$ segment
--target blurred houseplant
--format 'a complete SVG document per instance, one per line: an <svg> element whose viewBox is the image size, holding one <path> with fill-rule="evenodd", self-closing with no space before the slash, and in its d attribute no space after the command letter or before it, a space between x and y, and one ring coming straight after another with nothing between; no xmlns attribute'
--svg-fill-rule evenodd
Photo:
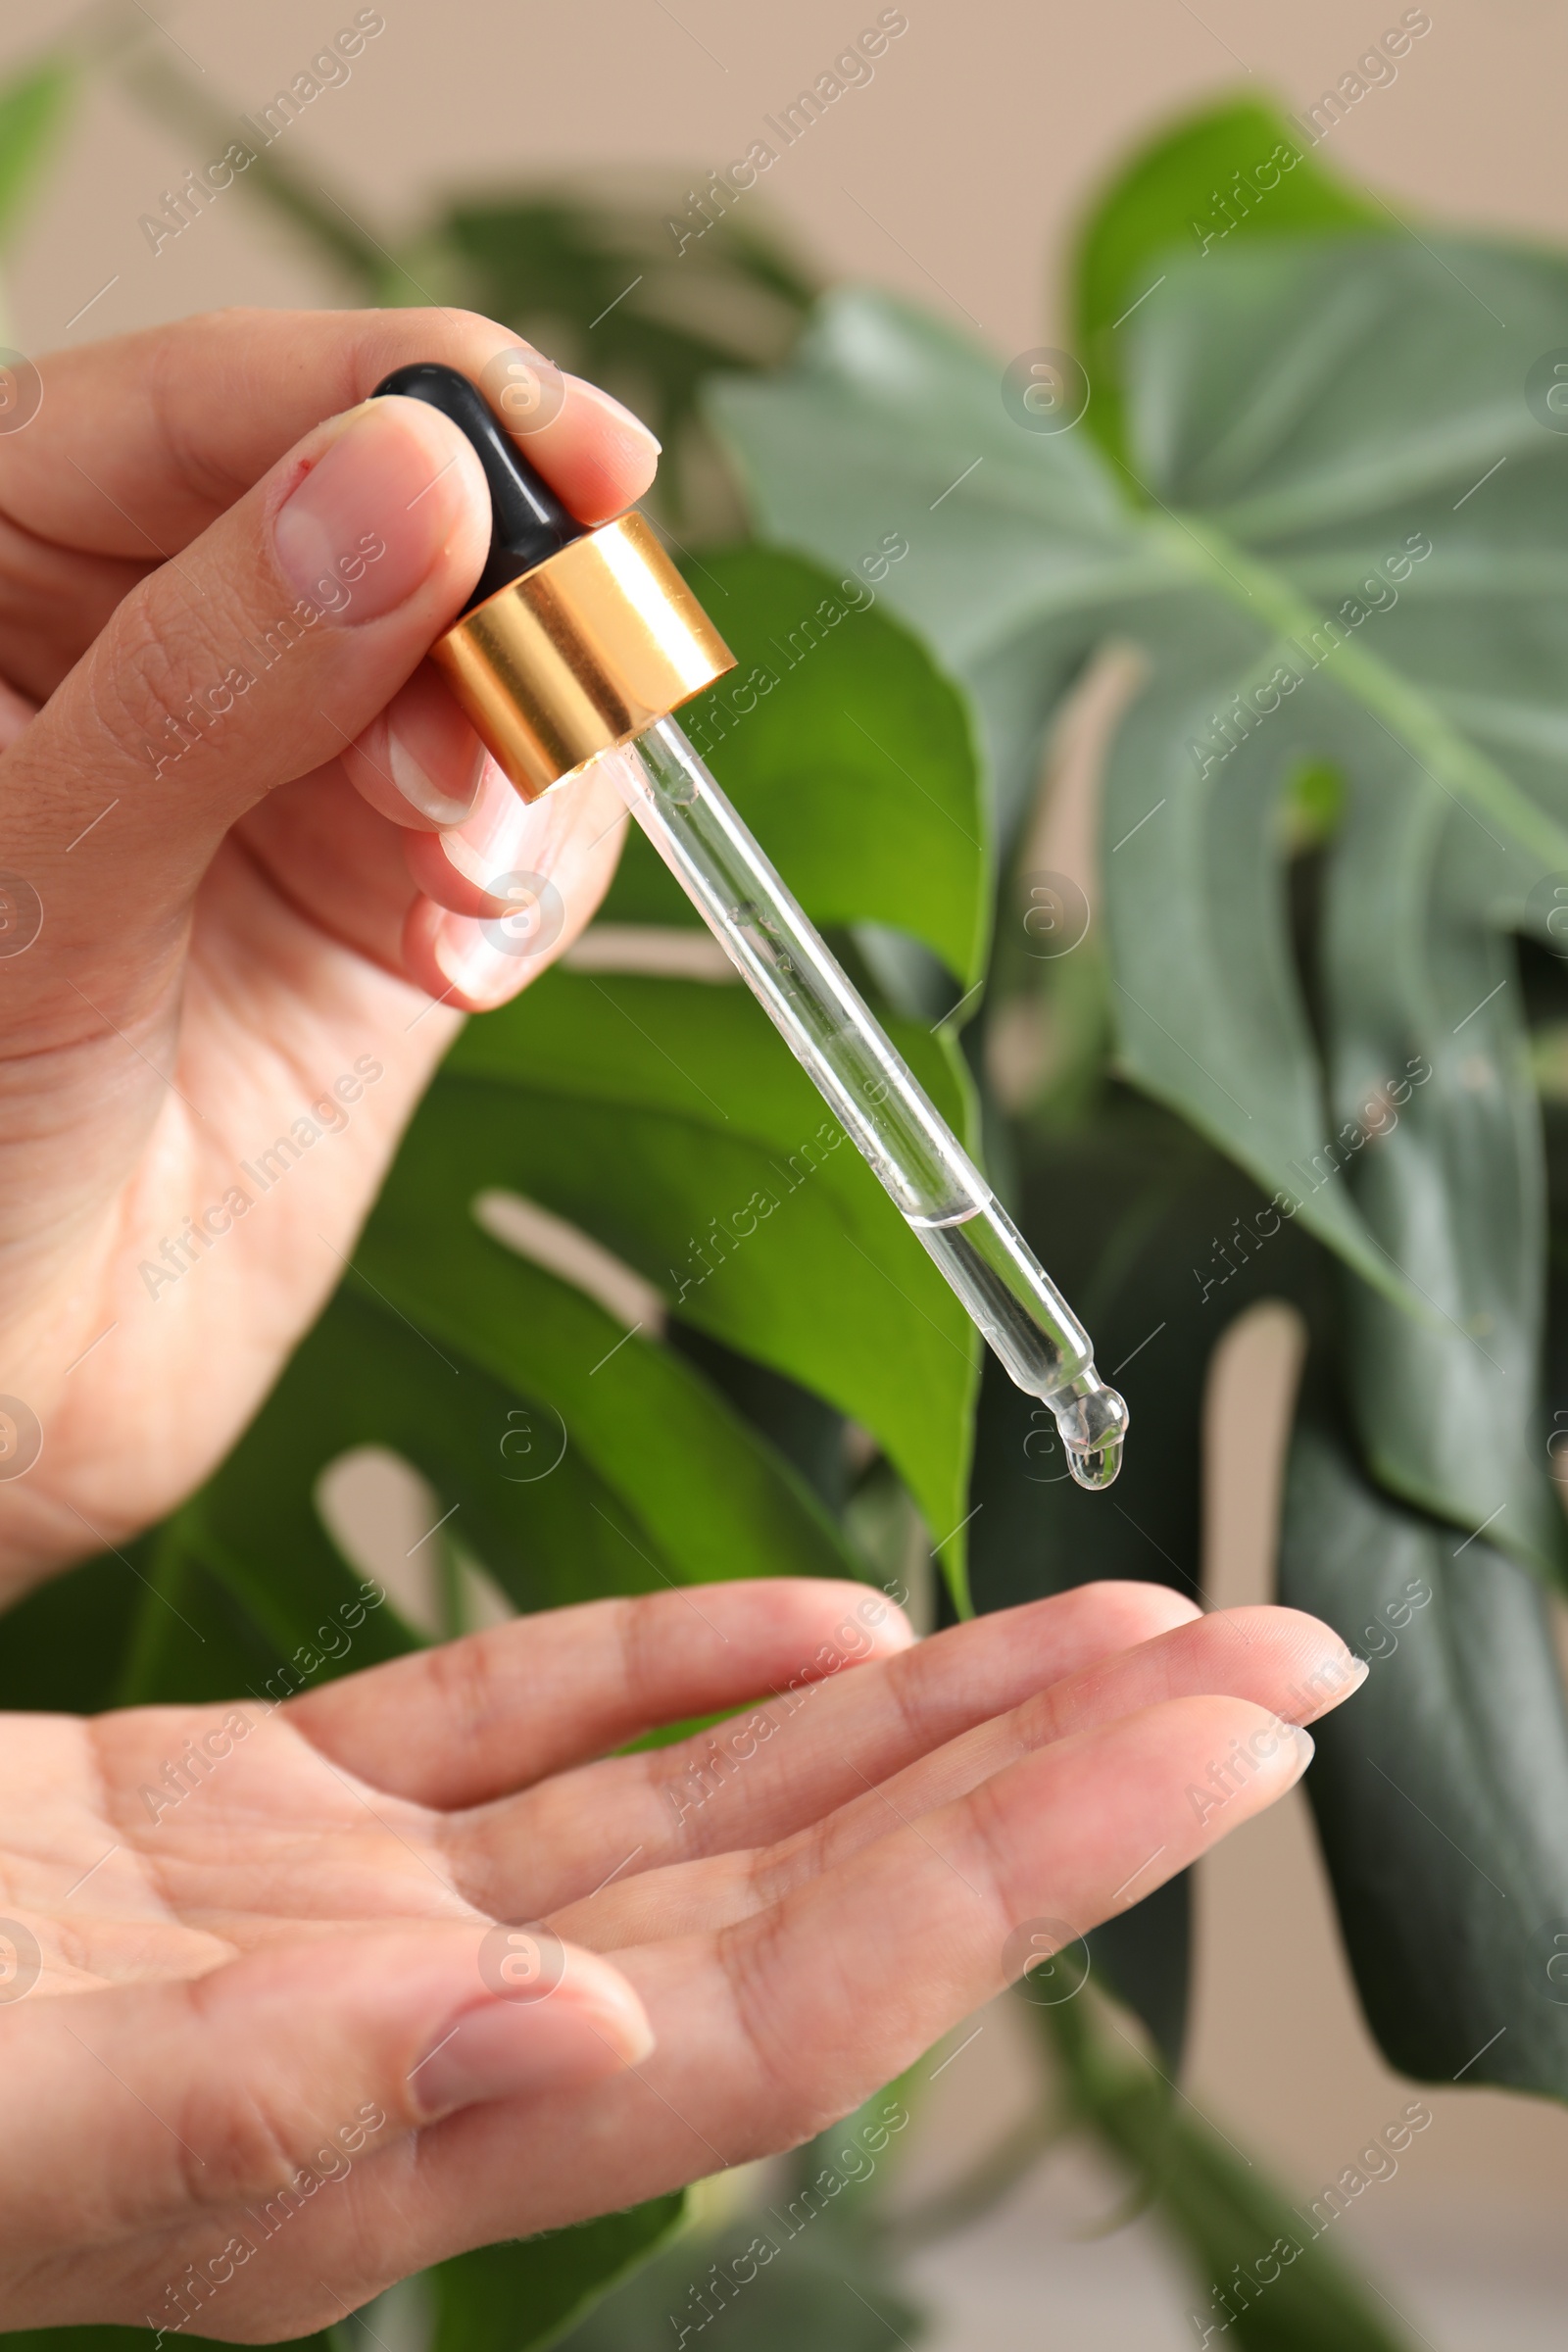
<svg viewBox="0 0 1568 2352"><path fill-rule="evenodd" d="M464 1035L412 1133L349 1279L228 1465L137 1551L137 1570L204 1635L198 1649L112 1560L91 1562L12 1615L0 1673L4 1703L77 1707L225 1691L298 1651L349 1570L317 1505L322 1472L357 1446L390 1447L462 1511L463 1549L443 1537L447 1630L481 1588L521 1608L743 1570L904 1573L912 1497L947 1568L949 1607L994 1606L1095 1574L1198 1581L1203 1365L1234 1312L1264 1296L1293 1299L1312 1333L1286 1504L1281 1583L1378 1661L1351 1717L1325 1726L1310 1785L1367 2013L1393 2062L1420 2076L1568 2089L1568 2017L1546 1973L1568 1898L1568 1747L1544 1607L1564 1559L1544 1443L1563 1367L1547 1213L1568 1186L1557 1112L1568 1000L1550 916L1568 883L1561 531L1568 460L1549 396L1568 349L1568 271L1553 258L1426 244L1325 177L1270 116L1239 106L1162 140L1104 196L1081 240L1076 361L1029 354L1009 372L900 304L835 297L774 375L808 307L809 275L766 235L728 220L679 253L656 205L534 197L452 204L397 253L266 156L243 183L280 207L368 300L471 302L634 399L674 459L661 511L735 649L777 679L744 726L716 690L694 731L811 912L835 934L939 1099L984 1136L998 1179L1126 1382L1137 1429L1113 1510L1078 1494L861 1169L834 1160L740 1248L725 1217L817 1123L810 1092L742 992L614 964L562 971ZM1178 1884L1092 1938L1098 1971L1144 2026L1091 1988L1032 2007L1051 2047L1055 2096L935 2210L858 2188L743 2301L737 2337L874 2345L918 2324L889 2282L900 2246L994 2197L1067 2124L1094 2131L1191 2257L1202 2328L1255 2347L1386 2346L1399 2340L1301 2221L1173 2096L1186 1996L1188 1912ZM674 2200L441 2267L425 2296L440 2352L571 2341L601 2352L727 2323L689 2283L727 2259L724 2217L656 2252L680 2216ZM1081 908L1026 853L1043 741L1107 644L1134 649L1102 809L1102 905ZM521 1195L586 1230L643 1280L647 1325L499 1241L495 1195ZM61 113L70 70L55 60L0 99L0 205L19 198ZM604 912L602 942L694 918L635 842ZM192 136L231 127L169 69L128 46L114 70ZM761 543L707 544L728 504L701 395L733 456ZM781 653L843 578L872 576L880 599ZM1282 2236L1300 2249L1261 2293L1255 2265ZM804 2183L854 2124L793 2160ZM426 1341L462 1364L460 1411ZM387 1646L420 1638L383 1612ZM1221 187L1236 226L1211 235Z"/></svg>

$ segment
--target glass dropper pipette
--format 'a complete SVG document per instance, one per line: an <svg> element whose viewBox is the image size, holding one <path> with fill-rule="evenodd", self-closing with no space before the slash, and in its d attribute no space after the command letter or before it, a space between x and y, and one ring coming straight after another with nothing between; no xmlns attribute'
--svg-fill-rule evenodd
<svg viewBox="0 0 1568 2352"><path fill-rule="evenodd" d="M669 713L735 664L732 657L642 516L634 511L591 531L571 516L474 385L453 368L430 362L397 369L376 393L417 398L441 409L470 440L484 469L493 504L492 546L468 609L431 651L487 747L525 800L563 786L592 760L611 766L628 807L944 1275L1015 1384L1052 1410L1076 1483L1100 1489L1116 1478L1128 1417L1123 1399L1097 1377L1089 1336ZM530 355L502 355L526 376Z"/></svg>
<svg viewBox="0 0 1568 2352"><path fill-rule="evenodd" d="M1071 1475L1082 1487L1106 1487L1117 1475L1128 1415L1122 1398L1098 1378L1087 1334L993 1193L672 717L664 716L624 748L603 755L637 821L718 940L1017 1386L1049 1405L1064 1444Z"/></svg>

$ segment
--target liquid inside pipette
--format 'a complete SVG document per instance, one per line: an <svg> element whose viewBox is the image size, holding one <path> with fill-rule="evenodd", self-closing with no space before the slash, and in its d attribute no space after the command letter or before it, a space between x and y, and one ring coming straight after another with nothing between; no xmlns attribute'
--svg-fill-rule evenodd
<svg viewBox="0 0 1568 2352"><path fill-rule="evenodd" d="M972 1229L983 1210L951 1224L932 1225L913 1217L906 1219L961 1300L1017 1387L1045 1401L1054 1412L1073 1481L1090 1491L1109 1486L1119 1473L1127 1414L1122 1398L1098 1379L1091 1357L1083 1371L1063 1382L1060 1357L1026 1307L981 1253Z"/></svg>

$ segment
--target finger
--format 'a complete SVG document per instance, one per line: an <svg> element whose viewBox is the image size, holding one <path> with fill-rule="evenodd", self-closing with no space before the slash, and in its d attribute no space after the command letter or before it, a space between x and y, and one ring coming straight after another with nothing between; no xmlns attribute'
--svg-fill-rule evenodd
<svg viewBox="0 0 1568 2352"><path fill-rule="evenodd" d="M196 1979L13 2003L0 2014L0 2047L13 2113L26 2115L29 2129L0 2144L0 2180L9 2230L31 2248L39 2265L25 2288L52 2317L142 2317L84 2302L77 2315L61 2311L48 2257L58 2247L73 2261L196 2217L263 2204L306 2174L315 2185L351 2169L351 2161L467 2104L584 2084L645 2056L652 2044L645 2011L618 1972L594 1956L552 1947L547 1997L520 1997L495 1963L496 1931L477 1919L396 1934L367 1935L252 1954ZM26 2325L26 2312L8 2303L8 2322Z"/></svg>
<svg viewBox="0 0 1568 2352"><path fill-rule="evenodd" d="M463 823L472 815L487 766L485 748L431 662L425 662L353 744L343 750L344 772L370 807L399 826L432 832Z"/></svg>
<svg viewBox="0 0 1568 2352"><path fill-rule="evenodd" d="M36 707L32 701L0 678L0 753L16 741L35 713Z"/></svg>
<svg viewBox="0 0 1568 2352"><path fill-rule="evenodd" d="M624 806L605 763L595 763L532 806L516 800L502 820L502 837L484 860L485 886L468 883L444 846L452 837L403 835L406 851L439 861L447 901L460 893L488 910L485 914L454 912L422 893L415 902L402 940L402 967L418 985L461 1010L484 1010L510 1000L573 944L595 912L613 873L626 821Z"/></svg>
<svg viewBox="0 0 1568 2352"><path fill-rule="evenodd" d="M1243 1700L1184 1697L1054 1744L913 1826L896 1821L874 1846L728 1932L618 1952L617 1964L643 1994L658 2040L651 2060L573 2098L548 2094L530 2110L525 2133L504 2105L448 2120L422 2142L422 2200L405 2250L408 2265L526 2227L552 2228L798 2143L888 2082L1060 1936L1081 1934L1135 1901L1284 1793L1305 1768L1311 1741ZM1254 1760L1227 1802L1201 1822L1188 1792L1240 1744ZM362 2204L355 2228L374 2227Z"/></svg>
<svg viewBox="0 0 1568 2352"><path fill-rule="evenodd" d="M1165 1587L1103 1581L950 1629L842 1681L829 1676L779 1678L777 1695L740 1718L675 1745L595 1763L455 1821L448 1839L451 1864L464 1887L506 1889L507 1904L537 1916L552 1912L595 1886L634 1845L639 1875L697 1854L761 1845L817 1820L892 1773L1099 1659L1117 1655L1164 1629L1198 1618L1194 1605Z"/></svg>
<svg viewBox="0 0 1568 2352"><path fill-rule="evenodd" d="M308 775L276 788L239 821L232 837L279 895L308 918L318 933L336 940L401 977L409 978L403 952L404 935L418 895L404 860L402 831L386 823L349 784L340 761L333 760ZM266 1023L258 1005L258 1025L266 1035ZM203 889L211 893L211 873Z"/></svg>
<svg viewBox="0 0 1568 2352"><path fill-rule="evenodd" d="M143 989L162 990L177 919L226 829L271 788L309 773L340 753L410 673L467 594L487 545L488 508L482 473L466 438L427 404L386 398L323 425L175 561L150 575L122 605L95 645L4 758L7 861L27 875L48 908L53 956L22 970L15 993L65 991L64 972L137 975ZM103 922L104 893L122 909L114 925Z"/></svg>
<svg viewBox="0 0 1568 2352"><path fill-rule="evenodd" d="M444 830L410 831L402 843L407 869L418 889L440 906L466 916L492 918L509 910L507 893L494 887L526 865L528 852L561 827L563 811L578 807L577 787L599 781L591 771L531 804L521 798L493 759L483 760L473 806L466 816ZM617 793L608 802L609 813L617 813L623 806Z"/></svg>
<svg viewBox="0 0 1568 2352"><path fill-rule="evenodd" d="M612 877L625 818L618 796L597 769L585 772L530 808L497 777L516 818L496 856L513 861L488 868L501 889L467 894L486 912L474 918L455 917L418 891L404 853L410 834L389 826L344 777L345 760L272 792L241 820L236 834L277 889L323 932L459 1011L486 1009L520 992L569 950L589 922Z"/></svg>
<svg viewBox="0 0 1568 2352"><path fill-rule="evenodd" d="M545 1912L555 1933L600 1950L714 1929L759 1912L809 1878L847 1861L886 1833L890 1811L910 1822L963 1796L1013 1763L1051 1743L1177 1697L1221 1694L1253 1702L1284 1723L1309 1722L1345 1701L1365 1678L1366 1668L1328 1628L1296 1611L1259 1607L1205 1616L1088 1667L880 1778L846 1747L845 1801L773 1843L747 1850L732 1834L745 1775L709 1772L674 1783L682 1812L680 1830L705 1857L661 1869L646 1845L637 1867L587 1899ZM515 1897L517 1855L514 1841L506 1864L475 1872L460 1866L457 1879L469 1898L492 1910L482 1891L488 1887L502 1906ZM1216 1808L1225 1793L1225 1774L1217 1769L1209 1798ZM635 1835L636 1816L620 1824L620 1835ZM731 1824L705 1819L724 1812L727 1798ZM787 1754L770 1759L775 1771L792 1760Z"/></svg>
<svg viewBox="0 0 1568 2352"><path fill-rule="evenodd" d="M34 707L43 701L107 622L118 606L160 560L150 543L139 561L70 549L17 525L4 511L3 498L10 467L0 461L0 632L13 684Z"/></svg>
<svg viewBox="0 0 1568 2352"><path fill-rule="evenodd" d="M852 1583L802 1578L758 1580L582 1604L541 1613L342 1679L288 1703L289 1721L316 1748L381 1788L438 1808L471 1805L617 1745L659 1725L739 1704L793 1678L824 1674L908 1645L914 1640L904 1614L878 1592Z"/></svg>
<svg viewBox="0 0 1568 2352"><path fill-rule="evenodd" d="M135 564L164 561L189 544L323 418L353 409L393 369L418 360L443 362L481 382L501 354L522 348L507 329L473 313L439 310L289 313L236 310L182 320L39 362L46 397L27 431L7 436L0 454L0 511L33 540ZM650 486L660 445L632 414L581 378L559 376L560 407L524 438L528 456L581 520L594 523L620 513ZM41 699L58 683L58 671L15 679ZM38 660L55 662L56 629L35 639Z"/></svg>

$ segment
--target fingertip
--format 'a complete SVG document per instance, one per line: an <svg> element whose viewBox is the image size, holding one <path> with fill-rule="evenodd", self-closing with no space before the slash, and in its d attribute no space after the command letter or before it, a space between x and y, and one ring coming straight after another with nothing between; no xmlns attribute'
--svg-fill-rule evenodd
<svg viewBox="0 0 1568 2352"><path fill-rule="evenodd" d="M1011 1612L1025 1638L1044 1642L1057 1672L1061 1670L1056 1654L1065 1642L1075 1654L1072 1670L1182 1630L1206 1615L1196 1601L1167 1584L1130 1579L1095 1579L1015 1606Z"/></svg>
<svg viewBox="0 0 1568 2352"><path fill-rule="evenodd" d="M595 526L621 514L647 492L656 477L662 445L640 418L613 397L581 377L564 376L566 396L557 416L528 435L523 445L528 457L547 477L580 520Z"/></svg>
<svg viewBox="0 0 1568 2352"><path fill-rule="evenodd" d="M527 883L530 903L537 898L534 949L539 953L560 932L564 912L558 891L535 866L550 860L558 835L559 811L542 801L526 803L481 746L478 779L471 806L462 817L433 831L408 831L403 845L411 877L421 892L450 912L494 923L516 913L521 886Z"/></svg>
<svg viewBox="0 0 1568 2352"><path fill-rule="evenodd" d="M483 744L431 662L422 662L365 730L341 753L341 765L362 798L380 814L414 835L429 835L463 824L474 814L489 764Z"/></svg>
<svg viewBox="0 0 1568 2352"><path fill-rule="evenodd" d="M1367 1679L1370 1670L1368 1661L1346 1648L1341 1654L1326 1661L1318 1679L1318 1688L1311 1693L1311 1702L1299 1710L1300 1722L1314 1721L1337 1708L1355 1693Z"/></svg>
<svg viewBox="0 0 1568 2352"><path fill-rule="evenodd" d="M1282 1704L1294 1721L1312 1720L1348 1698L1366 1678L1367 1666L1330 1625L1310 1613L1279 1604L1256 1604L1211 1614L1209 1623L1250 1648L1268 1646L1292 1679Z"/></svg>
<svg viewBox="0 0 1568 2352"><path fill-rule="evenodd" d="M1300 1726L1270 1707L1244 1697L1223 1697L1209 1701L1180 1700L1165 1702L1176 1706L1210 1705L1215 1709L1215 1756L1227 1758L1227 1768L1240 1776L1236 1794L1245 1795L1248 1786L1254 1786L1261 1810L1293 1788L1312 1759L1315 1743Z"/></svg>
<svg viewBox="0 0 1568 2352"><path fill-rule="evenodd" d="M607 462L617 465L629 479L634 472L641 475L644 490L652 482L662 446L649 426L628 407L593 381L571 374L567 379L571 401L578 407L585 428L591 418Z"/></svg>
<svg viewBox="0 0 1568 2352"><path fill-rule="evenodd" d="M806 1606L808 1624L820 1621L824 1603L832 1642L846 1663L863 1663L877 1656L896 1653L914 1644L919 1640L904 1609L885 1589L842 1578L824 1585L813 1579L779 1580L787 1587L793 1584Z"/></svg>
<svg viewBox="0 0 1568 2352"><path fill-rule="evenodd" d="M1197 1599L1171 1586L1150 1582L1133 1582L1127 1589L1155 1630L1172 1631L1200 1621L1207 1613Z"/></svg>
<svg viewBox="0 0 1568 2352"><path fill-rule="evenodd" d="M489 1010L510 1001L572 945L603 897L617 858L627 817L612 779L601 772L609 762L594 762L564 787L525 805L492 760L487 759L475 810L466 824L434 834L403 833L405 860L419 891L404 922L404 967L416 985L467 1011Z"/></svg>
<svg viewBox="0 0 1568 2352"><path fill-rule="evenodd" d="M917 1644L919 1637L905 1608L889 1595L883 1593L880 1597L886 1610L886 1616L873 1627L873 1644L879 1654L895 1654Z"/></svg>
<svg viewBox="0 0 1568 2352"><path fill-rule="evenodd" d="M485 935L493 926L485 920L453 912L422 894L413 902L405 921L402 946L404 966L408 977L436 1001L468 1014L496 1009L520 992L534 975L525 962L497 951Z"/></svg>
<svg viewBox="0 0 1568 2352"><path fill-rule="evenodd" d="M587 1948L566 1944L567 1970L563 1988L570 1993L580 2014L595 2031L605 2036L620 2065L640 2064L657 2046L657 2035L640 1993L613 1961Z"/></svg>
<svg viewBox="0 0 1568 2352"><path fill-rule="evenodd" d="M482 1933L480 1967L486 1990L446 2022L438 2037L408 2074L411 2098L421 2126L464 2108L585 2085L641 2063L655 2048L654 2032L641 1998L620 1971L595 1953L564 1942L542 1924L512 1927L501 1922Z"/></svg>

